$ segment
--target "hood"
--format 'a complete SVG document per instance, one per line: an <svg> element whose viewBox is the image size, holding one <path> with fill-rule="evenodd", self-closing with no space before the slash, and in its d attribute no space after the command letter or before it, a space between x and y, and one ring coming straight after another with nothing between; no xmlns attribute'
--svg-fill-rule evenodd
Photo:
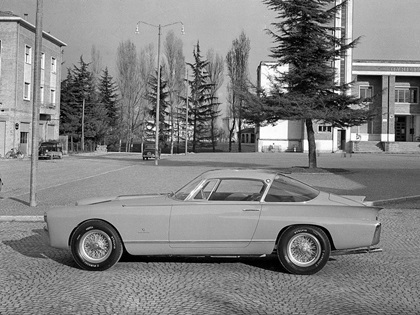
<svg viewBox="0 0 420 315"><path fill-rule="evenodd" d="M105 203L111 203L109 202L118 203L124 205L132 205L141 203L144 204L145 202L150 203L154 203L159 200L161 201L167 197L167 194L143 194L141 195L125 195L106 197L96 197L83 199L76 202L76 206L95 205Z"/></svg>

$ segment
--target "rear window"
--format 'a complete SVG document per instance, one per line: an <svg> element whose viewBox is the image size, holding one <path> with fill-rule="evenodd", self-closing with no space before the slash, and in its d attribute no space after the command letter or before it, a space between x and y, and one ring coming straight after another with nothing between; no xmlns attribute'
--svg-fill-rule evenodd
<svg viewBox="0 0 420 315"><path fill-rule="evenodd" d="M283 176L278 175L273 182L264 200L266 202L303 202L311 200L318 196L319 191L305 184L291 178Z"/></svg>

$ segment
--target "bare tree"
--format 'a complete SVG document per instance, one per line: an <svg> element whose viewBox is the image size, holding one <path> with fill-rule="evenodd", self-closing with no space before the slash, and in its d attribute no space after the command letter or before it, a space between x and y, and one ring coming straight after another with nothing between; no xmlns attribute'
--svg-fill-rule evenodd
<svg viewBox="0 0 420 315"><path fill-rule="evenodd" d="M215 52L211 49L207 51L206 58L208 61L206 68L208 75L209 80L211 84L211 99L213 103L212 114L210 125L210 129L213 152L215 152L216 141L217 135L217 118L220 114L218 98L217 93L223 83L224 77L224 58Z"/></svg>
<svg viewBox="0 0 420 315"><path fill-rule="evenodd" d="M248 63L250 48L250 41L243 30L239 37L233 41L231 49L227 55L226 60L228 68L228 74L230 81L229 83L231 96L230 97L231 114L233 115L232 119L238 123L238 149L241 153L241 140L242 118L242 114L243 92L247 89L248 79ZM232 122L232 129L233 130L235 122Z"/></svg>
<svg viewBox="0 0 420 315"><path fill-rule="evenodd" d="M98 86L98 82L101 76L102 72L102 58L100 54L100 52L96 47L95 45L92 45L91 50L91 61L90 63L91 71L93 78L93 82L96 88Z"/></svg>
<svg viewBox="0 0 420 315"><path fill-rule="evenodd" d="M170 105L169 109L170 141L170 151L173 155L175 123L177 109L180 105L180 96L185 86L184 82L185 72L185 58L183 54L183 45L182 40L176 37L173 31L168 31L164 45L164 54L166 58L164 66L164 70L167 81L169 93L169 99Z"/></svg>
<svg viewBox="0 0 420 315"><path fill-rule="evenodd" d="M129 40L120 43L117 52L117 74L116 79L121 95L121 121L123 128L122 135L126 140L126 151L130 151L135 131L140 128L142 122L140 118L143 111L141 107L141 103L143 87L143 81L141 75L141 71L140 60L137 54L135 44Z"/></svg>
<svg viewBox="0 0 420 315"><path fill-rule="evenodd" d="M149 44L149 45L142 49L140 53L140 77L142 82L140 92L141 96L139 109L138 113L141 126L138 130L143 143L145 139L145 132L144 128L148 125L147 122L149 120L154 120L154 117L150 117L150 108L152 105L148 96L150 92L150 86L149 81L153 76L156 72L156 55L153 44Z"/></svg>

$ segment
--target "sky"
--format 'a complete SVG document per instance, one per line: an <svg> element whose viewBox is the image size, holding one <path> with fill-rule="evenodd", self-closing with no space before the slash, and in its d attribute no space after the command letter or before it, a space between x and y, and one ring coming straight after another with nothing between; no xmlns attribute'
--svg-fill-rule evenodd
<svg viewBox="0 0 420 315"><path fill-rule="evenodd" d="M64 66L63 73L77 63L82 54L85 61L90 62L92 44L100 52L103 68L107 65L112 75L115 71L116 51L120 42L130 39L139 49L153 42L157 50L158 33L156 28L140 24L140 34L135 35L136 22L141 21L157 25L165 25L182 20L186 34L182 36L179 24L163 28L162 42L168 30L172 30L183 40L186 62L192 62L192 52L198 40L203 54L210 48L225 57L234 39L239 37L242 29L250 39L251 45L249 69L251 79L256 80L256 70L260 62L270 60L270 48L274 45L271 37L264 31L275 21L275 12L269 10L262 0L43 0L43 29L68 44L64 49ZM354 51L354 59L420 60L420 20L417 15L420 10L420 0L354 0L354 37L362 36L361 42ZM29 22L35 25L36 9L36 0L0 0L0 11L11 11L22 17L27 13Z"/></svg>

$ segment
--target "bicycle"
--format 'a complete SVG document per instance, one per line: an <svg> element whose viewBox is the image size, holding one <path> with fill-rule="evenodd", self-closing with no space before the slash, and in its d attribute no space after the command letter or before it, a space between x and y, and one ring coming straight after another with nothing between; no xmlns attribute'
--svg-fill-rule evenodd
<svg viewBox="0 0 420 315"><path fill-rule="evenodd" d="M24 158L24 155L20 150L13 148L11 150L6 153L5 158L8 159L13 159L15 158L20 159Z"/></svg>

